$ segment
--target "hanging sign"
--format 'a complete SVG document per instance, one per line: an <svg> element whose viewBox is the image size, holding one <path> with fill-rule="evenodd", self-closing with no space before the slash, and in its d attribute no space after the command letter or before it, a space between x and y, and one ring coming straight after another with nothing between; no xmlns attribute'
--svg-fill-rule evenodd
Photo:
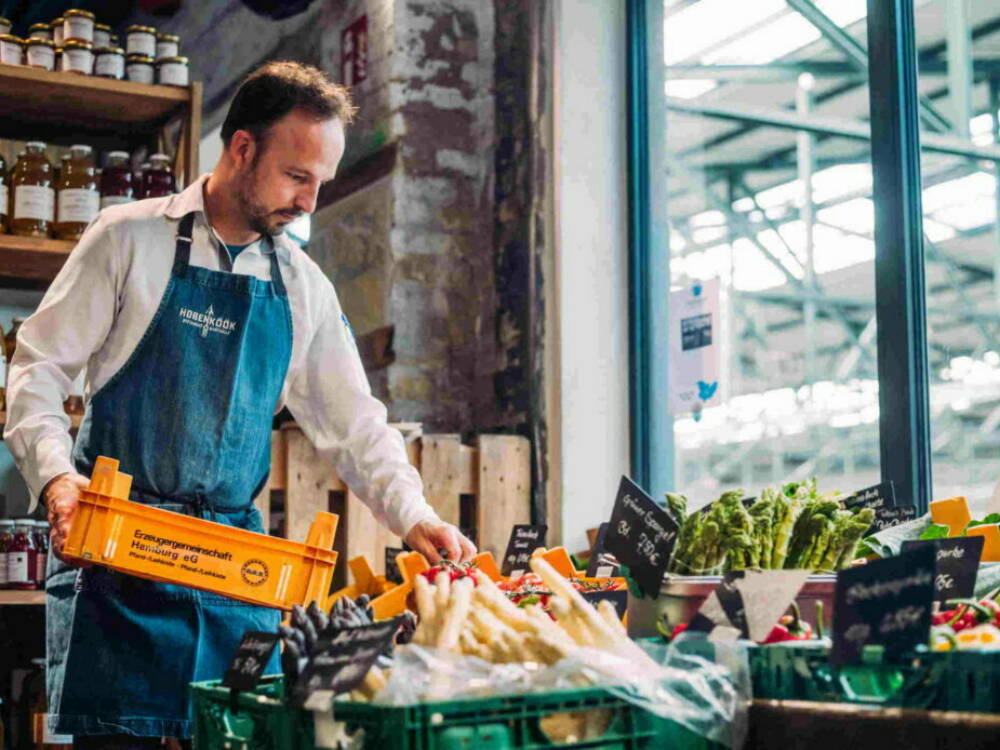
<svg viewBox="0 0 1000 750"><path fill-rule="evenodd" d="M669 407L672 414L699 413L704 407L717 405L721 402L720 385L720 287L718 279L713 279L670 293L669 382L670 399Z"/></svg>

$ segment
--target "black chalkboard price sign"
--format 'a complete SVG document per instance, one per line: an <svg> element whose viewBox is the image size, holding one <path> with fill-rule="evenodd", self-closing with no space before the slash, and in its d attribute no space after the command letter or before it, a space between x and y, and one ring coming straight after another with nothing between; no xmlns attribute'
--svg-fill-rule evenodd
<svg viewBox="0 0 1000 750"><path fill-rule="evenodd" d="M244 634L227 670L224 675L222 684L236 691L251 691L256 688L267 664L277 644L279 637L276 632L248 631Z"/></svg>
<svg viewBox="0 0 1000 750"><path fill-rule="evenodd" d="M679 529L672 517L627 477L623 476L618 491L605 542L607 550L621 563L628 566L631 576L648 596L656 598L659 594L663 576L677 538Z"/></svg>
<svg viewBox="0 0 1000 750"><path fill-rule="evenodd" d="M531 556L535 549L546 546L547 525L515 525L512 529L507 548L501 566L501 574L505 576L519 575L529 571Z"/></svg>
<svg viewBox="0 0 1000 750"><path fill-rule="evenodd" d="M894 557L839 571L836 581L831 661L836 664L859 663L865 645L880 645L884 647L886 657L891 659L903 656L928 640L931 618L931 606L934 595L936 571L936 556L934 547L923 547Z"/></svg>
<svg viewBox="0 0 1000 750"><path fill-rule="evenodd" d="M596 608L600 601L607 600L611 602L620 618L624 617L627 607L628 592L626 588L617 590L609 590L582 592L583 598L589 602Z"/></svg>
<svg viewBox="0 0 1000 750"><path fill-rule="evenodd" d="M935 579L935 600L943 602L952 599L973 597L983 546L985 539L981 536L970 536L928 540L903 541L902 551L906 552L928 546L935 549L937 568Z"/></svg>
<svg viewBox="0 0 1000 750"><path fill-rule="evenodd" d="M871 508L877 511L884 508L891 508L896 507L896 500L894 483L890 481L860 490L845 499L844 504L847 509L852 510L863 508Z"/></svg>
<svg viewBox="0 0 1000 750"><path fill-rule="evenodd" d="M334 695L348 692L360 685L377 658L391 642L399 628L403 618L397 618L368 625L338 630L334 636L318 639L309 663L295 686L295 694L300 706L305 705L314 693L324 691Z"/></svg>

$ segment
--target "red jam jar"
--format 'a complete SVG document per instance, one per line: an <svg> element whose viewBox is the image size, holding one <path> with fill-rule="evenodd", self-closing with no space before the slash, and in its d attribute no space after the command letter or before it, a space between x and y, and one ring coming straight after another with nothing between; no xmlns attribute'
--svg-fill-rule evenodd
<svg viewBox="0 0 1000 750"><path fill-rule="evenodd" d="M33 537L33 521L23 519L15 521L14 535L7 552L7 567L9 588L17 590L37 590L37 584L33 578L37 563L37 550Z"/></svg>

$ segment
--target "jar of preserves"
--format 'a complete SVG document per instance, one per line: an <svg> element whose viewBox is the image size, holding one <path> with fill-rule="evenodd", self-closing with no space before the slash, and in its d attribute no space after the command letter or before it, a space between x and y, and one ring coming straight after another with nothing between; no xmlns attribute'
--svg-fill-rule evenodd
<svg viewBox="0 0 1000 750"><path fill-rule="evenodd" d="M70 40L76 40L85 41L93 44L94 38L95 15L89 11L81 9L69 9L64 14L64 42Z"/></svg>
<svg viewBox="0 0 1000 750"><path fill-rule="evenodd" d="M188 58L176 56L161 58L155 61L157 83L161 85L187 86L189 82L189 67Z"/></svg>
<svg viewBox="0 0 1000 750"><path fill-rule="evenodd" d="M100 207L100 196L94 160L91 147L86 145L73 145L70 150L69 158L63 162L63 168L57 186L57 216L54 228L55 235L58 239L69 240L77 240L92 220L96 217Z"/></svg>
<svg viewBox="0 0 1000 750"><path fill-rule="evenodd" d="M8 211L8 207L9 195L7 165L1 153L0 156L0 233L7 233L9 228Z"/></svg>
<svg viewBox="0 0 1000 750"><path fill-rule="evenodd" d="M79 40L66 40L63 44L62 68L64 72L69 72L87 75L93 75L94 59L93 46L91 42Z"/></svg>
<svg viewBox="0 0 1000 750"><path fill-rule="evenodd" d="M8 519L0 520L0 589L5 589L9 588L8 577L8 561L7 557L9 548L13 540L14 532L14 522Z"/></svg>
<svg viewBox="0 0 1000 750"><path fill-rule="evenodd" d="M33 38L26 41L26 62L28 66L40 68L50 71L55 70L55 47L52 41L39 38Z"/></svg>
<svg viewBox="0 0 1000 750"><path fill-rule="evenodd" d="M153 58L145 55L135 54L128 54L126 58L126 76L129 81L147 84L153 84L155 77Z"/></svg>
<svg viewBox="0 0 1000 750"><path fill-rule="evenodd" d="M171 195L175 192L175 181L169 156L163 154L152 154L148 166L144 165L142 176L141 198L147 198L163 197Z"/></svg>
<svg viewBox="0 0 1000 750"><path fill-rule="evenodd" d="M168 57L175 57L179 55L179 49L180 37L176 35L163 32L156 34L156 54L155 56L157 60Z"/></svg>
<svg viewBox="0 0 1000 750"><path fill-rule="evenodd" d="M32 576L37 564L37 550L33 537L33 522L28 519L15 519L13 538L8 549L7 558L8 584L9 588L17 590L34 590L38 587Z"/></svg>
<svg viewBox="0 0 1000 750"><path fill-rule="evenodd" d="M23 65L23 44L21 38L8 34L4 34L0 36L0 63L12 65Z"/></svg>
<svg viewBox="0 0 1000 750"><path fill-rule="evenodd" d="M29 26L29 39L40 39L50 41L52 41L52 29L50 23L36 23Z"/></svg>
<svg viewBox="0 0 1000 750"><path fill-rule="evenodd" d="M52 34L52 39L55 45L58 47L62 46L65 40L64 35L64 27L65 19L62 17L58 17L51 22Z"/></svg>
<svg viewBox="0 0 1000 750"><path fill-rule="evenodd" d="M136 200L133 180L133 176L128 153L123 151L113 151L108 154L107 162L101 173L100 182L100 208L132 202Z"/></svg>
<svg viewBox="0 0 1000 750"><path fill-rule="evenodd" d="M128 55L138 54L152 58L156 56L156 29L152 27L139 25L131 25L126 30L126 50Z"/></svg>
<svg viewBox="0 0 1000 750"><path fill-rule="evenodd" d="M24 321L25 318L13 317L11 327L7 332L4 338L4 346L6 358L9 363L13 362L13 359L16 348L16 340L18 331Z"/></svg>
<svg viewBox="0 0 1000 750"><path fill-rule="evenodd" d="M37 520L33 522L34 528L34 537L37 550L35 574L35 580L39 589L44 589L46 579L47 563L50 539L49 534L49 524L43 520Z"/></svg>
<svg viewBox="0 0 1000 750"><path fill-rule="evenodd" d="M12 28L12 22L8 19L4 17L0 17L0 35L9 34Z"/></svg>
<svg viewBox="0 0 1000 750"><path fill-rule="evenodd" d="M111 37L111 26L99 23L94 25L93 40L95 50L112 46Z"/></svg>
<svg viewBox="0 0 1000 750"><path fill-rule="evenodd" d="M46 156L46 144L35 141L26 143L25 151L19 156L11 176L11 188L13 192L11 221L11 234L22 236L49 237L54 219L55 196L52 166Z"/></svg>
<svg viewBox="0 0 1000 750"><path fill-rule="evenodd" d="M94 76L123 80L125 76L125 54L122 49L114 47L106 47L95 50Z"/></svg>

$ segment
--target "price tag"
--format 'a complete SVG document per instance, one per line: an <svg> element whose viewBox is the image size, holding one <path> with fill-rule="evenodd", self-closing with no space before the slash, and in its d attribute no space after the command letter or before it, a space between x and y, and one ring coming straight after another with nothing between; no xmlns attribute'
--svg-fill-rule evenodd
<svg viewBox="0 0 1000 750"><path fill-rule="evenodd" d="M833 645L830 660L836 664L857 663L861 658L863 648L868 645L882 645L888 658L901 657L929 639L931 604L934 597L936 566L935 547L925 546L897 556L842 570L837 574L833 623Z"/></svg>
<svg viewBox="0 0 1000 750"><path fill-rule="evenodd" d="M401 572L396 562L396 556L404 552L404 548L389 547L385 547L385 568L387 580L400 585L403 581Z"/></svg>
<svg viewBox="0 0 1000 750"><path fill-rule="evenodd" d="M501 572L503 576L519 575L529 570L531 556L535 549L545 546L547 529L547 525L515 525L512 530L506 552L502 561Z"/></svg>
<svg viewBox="0 0 1000 750"><path fill-rule="evenodd" d="M624 618L627 608L628 593L627 589L619 589L621 590L600 591L582 592L583 597L596 608L599 602L605 600L610 601L614 606L619 618Z"/></svg>
<svg viewBox="0 0 1000 750"><path fill-rule="evenodd" d="M273 632L253 631L245 632L224 676L222 684L237 691L251 691L256 688L262 675L279 640L278 634Z"/></svg>
<svg viewBox="0 0 1000 750"><path fill-rule="evenodd" d="M915 507L911 506L902 506L904 507L886 508L877 509L874 521L866 536L906 522L912 520L917 517L917 511Z"/></svg>
<svg viewBox="0 0 1000 750"><path fill-rule="evenodd" d="M318 639L309 663L295 686L297 705L303 707L317 700L311 697L317 693L342 694L359 686L377 658L388 646L399 628L403 618L396 618L369 625L338 630L334 636Z"/></svg>
<svg viewBox="0 0 1000 750"><path fill-rule="evenodd" d="M605 522L599 525L598 531L593 548L592 548L586 572L586 577L610 577L618 575L617 565L612 564L607 558L606 553L606 541L609 523Z"/></svg>
<svg viewBox="0 0 1000 750"><path fill-rule="evenodd" d="M850 510L855 510L867 507L877 511L884 508L896 508L896 500L894 483L890 481L857 491L843 501L846 508Z"/></svg>
<svg viewBox="0 0 1000 750"><path fill-rule="evenodd" d="M627 477L623 476L618 491L605 542L607 550L621 563L629 567L631 577L638 583L647 596L658 597L664 573L674 547L679 529L672 517Z"/></svg>
<svg viewBox="0 0 1000 750"><path fill-rule="evenodd" d="M902 551L906 552L926 546L933 547L936 551L935 600L942 602L952 599L973 597L983 547L985 539L981 536L973 536L928 540L903 541Z"/></svg>

